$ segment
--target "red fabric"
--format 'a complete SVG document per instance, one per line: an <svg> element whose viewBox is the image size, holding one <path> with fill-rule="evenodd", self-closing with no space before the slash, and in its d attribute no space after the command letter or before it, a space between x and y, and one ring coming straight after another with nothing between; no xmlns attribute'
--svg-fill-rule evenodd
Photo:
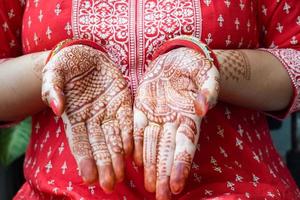
<svg viewBox="0 0 300 200"><path fill-rule="evenodd" d="M87 0L28 0L23 19L22 45L24 53L29 53L51 48L59 42L67 38L82 38L89 39L102 45L112 59L118 64L124 75L130 78L133 93L155 50L168 39L177 35L192 34L197 37L214 49L256 48L260 46L268 47L272 44L284 47L294 47L288 41L294 37L299 40L300 36L295 29L300 15L297 4L298 0L288 0L284 1L268 0L229 0L222 1L216 0L172 0L168 1L146 0L142 1L116 0L107 1ZM183 193L174 197L174 199L211 199L216 196L222 199L280 199L289 200L300 199L300 193L272 143L268 127L264 115L258 112L244 109L220 102L214 109L210 110L202 122L200 137L187 186ZM147 193L143 187L143 173L141 168L137 168L131 159L127 160L125 181L117 185L114 194L106 195L97 184L85 186L78 173L75 161L71 155L65 135L63 121L56 116L48 109L32 117L33 123L31 140L26 155L24 166L26 182L14 199L154 199L154 194ZM284 28L279 35L276 31L277 23L284 24ZM288 15L283 7L285 2L291 5ZM8 12L6 7L1 7L1 16ZM268 33L266 37L259 37L261 30ZM262 16L262 12L267 12L266 17Z"/></svg>
<svg viewBox="0 0 300 200"><path fill-rule="evenodd" d="M300 80L299 82L300 76L299 70L300 66L300 52L299 54L300 46L300 9L299 2L294 0L276 2L274 1L268 1L260 1L258 6L261 10L258 14L260 19L259 24L261 30L261 45L266 48L270 48L265 50L276 56L286 69L291 79L292 84L294 89L294 94L292 99L288 108L282 111L278 112L269 112L270 115L278 119L284 119L287 115L300 109ZM284 49L286 48L292 48L290 49Z"/></svg>
<svg viewBox="0 0 300 200"><path fill-rule="evenodd" d="M22 51L21 46L21 29L23 12L25 4L25 1L7 1L1 0L0 15L0 37L1 41L0 50L0 59L2 58L6 58L13 57L21 55Z"/></svg>

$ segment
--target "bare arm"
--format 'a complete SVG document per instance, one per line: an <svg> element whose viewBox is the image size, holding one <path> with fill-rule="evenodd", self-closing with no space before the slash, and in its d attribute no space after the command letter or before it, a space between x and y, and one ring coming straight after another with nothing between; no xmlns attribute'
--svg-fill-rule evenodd
<svg viewBox="0 0 300 200"><path fill-rule="evenodd" d="M5 61L0 63L0 121L11 121L21 119L27 116L35 113L45 108L45 104L41 101L41 71L45 63L46 58L49 52L45 51L45 52L34 53L15 58L9 59Z"/></svg>
<svg viewBox="0 0 300 200"><path fill-rule="evenodd" d="M219 100L233 104L264 111L278 111L286 108L290 102L293 92L290 78L287 72L278 59L268 52L257 50L214 50L220 63L220 89Z"/></svg>

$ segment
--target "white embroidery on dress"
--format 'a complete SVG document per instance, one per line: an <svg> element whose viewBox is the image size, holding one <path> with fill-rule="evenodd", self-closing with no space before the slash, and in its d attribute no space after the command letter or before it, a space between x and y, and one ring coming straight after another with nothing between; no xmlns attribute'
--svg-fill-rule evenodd
<svg viewBox="0 0 300 200"><path fill-rule="evenodd" d="M55 13L58 17L62 11L61 9L61 5L58 3L57 2L56 7L54 10Z"/></svg>
<svg viewBox="0 0 300 200"><path fill-rule="evenodd" d="M290 41L291 44L293 45L297 45L298 43L298 39L297 41L296 36L293 36Z"/></svg>
<svg viewBox="0 0 300 200"><path fill-rule="evenodd" d="M13 9L10 9L8 13L9 20L10 19L12 18L15 17L15 14Z"/></svg>
<svg viewBox="0 0 300 200"><path fill-rule="evenodd" d="M296 92L294 98L293 103L289 109L289 113L291 113L295 111L300 110L300 60L300 51L299 51L292 49L262 49L269 52L279 59L287 71L292 81L293 87L294 87Z"/></svg>
<svg viewBox="0 0 300 200"><path fill-rule="evenodd" d="M37 134L40 128L40 125L38 121L35 126L35 133Z"/></svg>
<svg viewBox="0 0 300 200"><path fill-rule="evenodd" d="M4 32L6 32L9 28L7 21L6 23L5 21L2 25Z"/></svg>
<svg viewBox="0 0 300 200"><path fill-rule="evenodd" d="M50 41L51 37L52 31L48 25L46 32L47 37Z"/></svg>
<svg viewBox="0 0 300 200"><path fill-rule="evenodd" d="M213 42L212 36L211 33L208 33L207 38L205 38L206 44L209 45Z"/></svg>
<svg viewBox="0 0 300 200"><path fill-rule="evenodd" d="M283 9L286 13L287 14L291 13L290 12L291 7L286 1L283 8Z"/></svg>
<svg viewBox="0 0 300 200"><path fill-rule="evenodd" d="M243 150L243 141L237 138L236 139L236 147L237 147L241 150Z"/></svg>
<svg viewBox="0 0 300 200"><path fill-rule="evenodd" d="M61 165L62 175L63 173L64 175L67 168L67 164L65 160L62 166Z"/></svg>

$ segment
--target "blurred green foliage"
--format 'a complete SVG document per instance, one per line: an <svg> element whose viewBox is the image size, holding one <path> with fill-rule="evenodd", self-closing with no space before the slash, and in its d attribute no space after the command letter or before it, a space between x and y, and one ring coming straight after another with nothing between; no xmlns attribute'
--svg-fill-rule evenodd
<svg viewBox="0 0 300 200"><path fill-rule="evenodd" d="M7 128L1 128L0 131L0 164L4 166L8 166L9 165L16 159L25 153L29 141L31 130L31 118L28 118L14 126Z"/></svg>

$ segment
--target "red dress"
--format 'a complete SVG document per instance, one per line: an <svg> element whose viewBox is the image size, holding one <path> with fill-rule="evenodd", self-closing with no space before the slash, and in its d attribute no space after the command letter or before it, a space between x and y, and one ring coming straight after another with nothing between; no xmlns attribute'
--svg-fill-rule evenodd
<svg viewBox="0 0 300 200"><path fill-rule="evenodd" d="M299 98L300 52L300 6L298 0L174 0L67 0L27 0L24 12L23 22L20 21L24 0L2 1L5 5L0 11L0 22L2 26L0 33L1 42L8 42L0 47L0 54L3 58L17 56L22 44L24 54L50 49L59 42L67 38L86 38L101 44L131 82L131 88L134 93L141 77L151 58L154 51L168 39L181 34L194 35L214 49L229 49L265 47L283 63L290 75L294 88L294 98L287 112L272 113L281 119L288 113L299 109ZM173 199L235 199L280 199L289 200L300 199L300 192L272 143L265 116L265 114L220 102L207 115L202 122L199 142L186 188L180 195L176 195ZM48 109L33 116L32 136L26 155L24 170L26 181L14 199L147 199L154 199L155 195L144 191L142 168L138 168L130 158L126 162L126 179L116 186L114 193L106 195L97 184L85 186L79 175L75 161L71 154L66 138L62 121ZM22 24L22 43L16 33L20 32Z"/></svg>

